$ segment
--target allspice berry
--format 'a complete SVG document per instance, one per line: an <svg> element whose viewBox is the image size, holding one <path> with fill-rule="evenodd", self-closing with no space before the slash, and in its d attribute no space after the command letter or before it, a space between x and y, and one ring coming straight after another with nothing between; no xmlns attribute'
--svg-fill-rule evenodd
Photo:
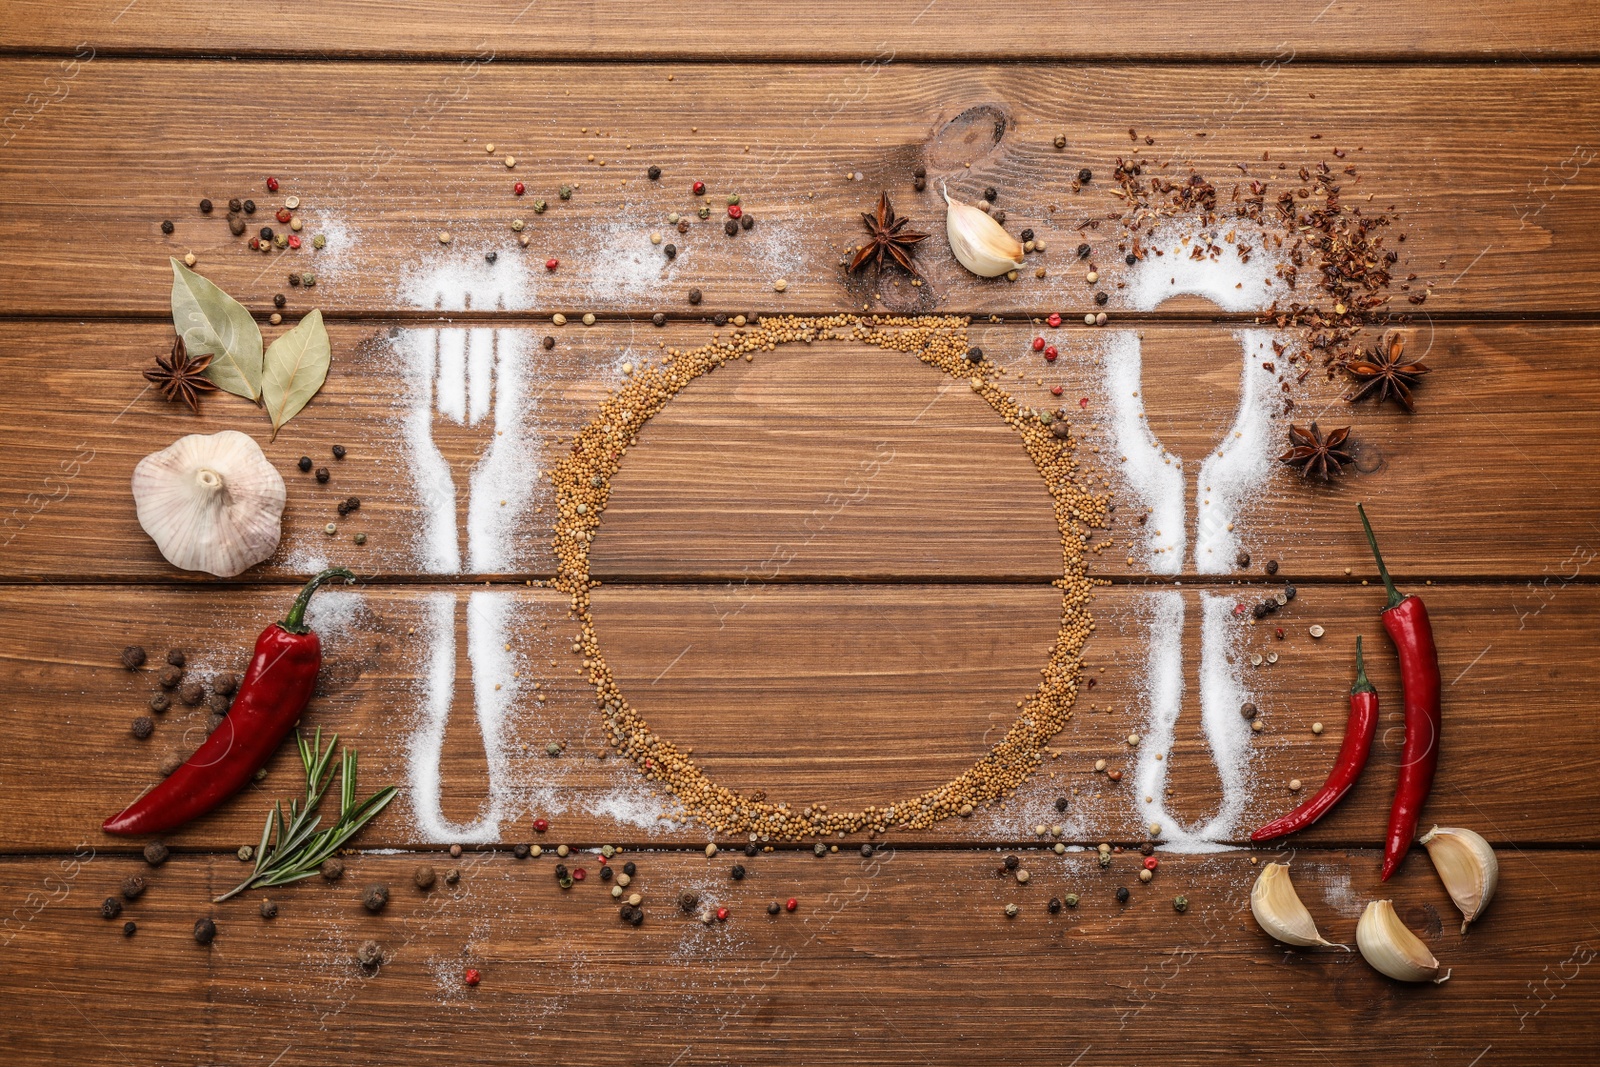
<svg viewBox="0 0 1600 1067"><path fill-rule="evenodd" d="M145 846L143 853L145 861L152 866L160 866L167 860L170 854L168 847L159 841L153 841Z"/></svg>
<svg viewBox="0 0 1600 1067"><path fill-rule="evenodd" d="M117 918L120 914L122 910L122 902L114 897L106 897L100 907L100 912L103 918L109 920Z"/></svg>
<svg viewBox="0 0 1600 1067"><path fill-rule="evenodd" d="M215 676L212 680L212 688L216 693L230 697L237 692L239 681L237 674L225 672Z"/></svg>
<svg viewBox="0 0 1600 1067"><path fill-rule="evenodd" d="M268 920L274 919L278 913L278 907L277 903L267 898L263 898L259 906L259 913L262 918Z"/></svg>
<svg viewBox="0 0 1600 1067"><path fill-rule="evenodd" d="M186 656L182 649L171 649L166 654L166 660L168 664L177 667L182 668L186 666Z"/></svg>
<svg viewBox="0 0 1600 1067"><path fill-rule="evenodd" d="M148 704L150 711L157 713L163 713L169 709L171 705L171 699L165 692L159 692L152 695Z"/></svg>
<svg viewBox="0 0 1600 1067"><path fill-rule="evenodd" d="M200 704L205 695L204 685L197 681L189 681L180 686L178 692L180 701L185 705L194 706Z"/></svg>
<svg viewBox="0 0 1600 1067"><path fill-rule="evenodd" d="M134 738L142 740L147 739L152 735L154 726L153 721L149 716L137 716L132 720L131 731Z"/></svg>
<svg viewBox="0 0 1600 1067"><path fill-rule="evenodd" d="M176 688L182 680L183 672L181 668L169 666L161 670L158 676L158 681L162 688L170 690Z"/></svg>
<svg viewBox="0 0 1600 1067"><path fill-rule="evenodd" d="M185 761L184 756L176 751L165 753L158 765L158 772L164 777L171 776Z"/></svg>
<svg viewBox="0 0 1600 1067"><path fill-rule="evenodd" d="M389 901L389 891L387 886L381 883L377 883L367 887L362 896L362 904L370 912L376 913L382 910Z"/></svg>
<svg viewBox="0 0 1600 1067"><path fill-rule="evenodd" d="M680 910L686 914L692 914L699 905L700 898L697 892L690 890L684 890L679 894L677 903Z"/></svg>
<svg viewBox="0 0 1600 1067"><path fill-rule="evenodd" d="M195 921L193 929L193 936L197 943L208 946L215 938L217 931L216 923L210 917L203 917Z"/></svg>
<svg viewBox="0 0 1600 1067"><path fill-rule="evenodd" d="M436 879L435 869L429 865L419 865L414 872L413 879L414 883L419 889L426 890L434 886Z"/></svg>
<svg viewBox="0 0 1600 1067"><path fill-rule="evenodd" d="M147 660L147 655L143 646L131 645L124 648L121 655L121 661L126 669L135 670L142 666Z"/></svg>
<svg viewBox="0 0 1600 1067"><path fill-rule="evenodd" d="M331 857L321 865L320 872L324 879L331 882L339 880L344 872L344 863L337 857Z"/></svg>
<svg viewBox="0 0 1600 1067"><path fill-rule="evenodd" d="M382 948L376 941L368 940L361 944L357 951L357 960L362 967L374 971L382 962Z"/></svg>
<svg viewBox="0 0 1600 1067"><path fill-rule="evenodd" d="M144 892L147 886L146 879L141 875L134 874L127 877L122 884L121 893L125 900L134 901Z"/></svg>

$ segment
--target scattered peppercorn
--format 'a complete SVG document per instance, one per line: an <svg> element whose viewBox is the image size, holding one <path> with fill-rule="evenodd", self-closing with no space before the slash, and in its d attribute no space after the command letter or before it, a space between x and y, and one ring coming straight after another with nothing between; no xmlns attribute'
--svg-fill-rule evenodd
<svg viewBox="0 0 1600 1067"><path fill-rule="evenodd" d="M820 842L819 842L814 845L814 855L819 858L825 856L828 850L826 845Z"/></svg>
<svg viewBox="0 0 1600 1067"><path fill-rule="evenodd" d="M1087 184L1092 181L1092 171L1086 167L1080 169L1078 173L1077 178L1080 184Z"/></svg>
<svg viewBox="0 0 1600 1067"><path fill-rule="evenodd" d="M124 937L132 937L137 931L137 924L131 920L125 922L122 929Z"/></svg>
<svg viewBox="0 0 1600 1067"><path fill-rule="evenodd" d="M637 870L636 866L632 861L624 862L623 869L623 873L627 874L630 878L636 874Z"/></svg>
<svg viewBox="0 0 1600 1067"><path fill-rule="evenodd" d="M199 210L204 214L210 214L213 210L213 205L211 200L202 198L199 203Z"/></svg>
<svg viewBox="0 0 1600 1067"><path fill-rule="evenodd" d="M343 517L354 511L359 510L360 506L359 498L353 496L347 498L339 503L337 507L338 514Z"/></svg>
<svg viewBox="0 0 1600 1067"><path fill-rule="evenodd" d="M1077 255L1081 259L1087 258L1090 255L1091 249L1090 245L1086 243L1080 243L1076 250Z"/></svg>
<svg viewBox="0 0 1600 1067"><path fill-rule="evenodd" d="M989 186L984 189L982 195L985 200L992 203L997 199L997 191L995 187Z"/></svg>
<svg viewBox="0 0 1600 1067"><path fill-rule="evenodd" d="M647 168L647 177L653 181L659 179L661 174L660 166L652 165Z"/></svg>
<svg viewBox="0 0 1600 1067"><path fill-rule="evenodd" d="M215 938L217 931L216 923L210 917L203 917L195 921L193 928L193 936L196 942L203 945L209 945Z"/></svg>
<svg viewBox="0 0 1600 1067"><path fill-rule="evenodd" d="M744 853L746 857L753 858L759 854L760 850L758 846L753 842L748 842L744 849Z"/></svg>
<svg viewBox="0 0 1600 1067"><path fill-rule="evenodd" d="M153 720L147 716L137 716L132 720L131 729L132 735L137 739L141 740L148 739L153 732L154 726Z"/></svg>
<svg viewBox="0 0 1600 1067"><path fill-rule="evenodd" d="M725 221L724 228L725 234L729 236L737 236L739 229L738 221L731 218Z"/></svg>
<svg viewBox="0 0 1600 1067"><path fill-rule="evenodd" d="M370 912L376 913L382 910L389 901L389 889L384 883L377 883L367 887L362 896L362 905Z"/></svg>
<svg viewBox="0 0 1600 1067"><path fill-rule="evenodd" d="M151 711L157 713L162 713L168 710L172 704L170 698L166 693L158 692L151 696L148 706Z"/></svg>
<svg viewBox="0 0 1600 1067"><path fill-rule="evenodd" d="M782 909L780 903L775 900L770 902L767 908L768 915L779 915Z"/></svg>
<svg viewBox="0 0 1600 1067"><path fill-rule="evenodd" d="M1188 902L1186 896L1178 895L1173 899L1173 907L1176 912L1181 914L1186 912L1188 908Z"/></svg>
<svg viewBox="0 0 1600 1067"><path fill-rule="evenodd" d="M256 212L256 205L254 201L246 198L242 203L242 208L245 214L252 215Z"/></svg>
<svg viewBox="0 0 1600 1067"><path fill-rule="evenodd" d="M100 907L100 912L103 918L109 920L117 918L121 913L123 905L121 901L114 897L107 897L103 901Z"/></svg>
<svg viewBox="0 0 1600 1067"><path fill-rule="evenodd" d="M1058 898L1052 897L1048 902L1047 909L1050 914L1059 914L1062 909L1062 901Z"/></svg>
<svg viewBox="0 0 1600 1067"><path fill-rule="evenodd" d="M1279 567L1279 562L1275 559L1268 561L1265 565L1265 571L1269 576L1277 574Z"/></svg>
<svg viewBox="0 0 1600 1067"><path fill-rule="evenodd" d="M1064 796L1059 796L1055 802L1055 810L1058 812L1066 812L1069 807L1069 802L1068 798Z"/></svg>
<svg viewBox="0 0 1600 1067"><path fill-rule="evenodd" d="M513 856L519 860L528 858L531 851L530 845L525 843L519 843L513 846Z"/></svg>
<svg viewBox="0 0 1600 1067"><path fill-rule="evenodd" d="M130 670L135 670L142 666L147 660L147 655L143 646L131 645L124 648L121 655L121 661L124 667Z"/></svg>
<svg viewBox="0 0 1600 1067"><path fill-rule="evenodd" d="M702 300L702 294L700 289L696 288L691 288L688 293L688 302L692 305L699 305Z"/></svg>
<svg viewBox="0 0 1600 1067"><path fill-rule="evenodd" d="M1019 914L1020 910L1019 906L1014 903L1010 903L1005 906L1004 913L1008 919L1014 918Z"/></svg>
<svg viewBox="0 0 1600 1067"><path fill-rule="evenodd" d="M874 853L874 846L870 843L863 843L860 847L860 855L865 858L871 857Z"/></svg>
<svg viewBox="0 0 1600 1067"><path fill-rule="evenodd" d="M472 968L467 968L464 973L464 981L467 986L474 987L478 985L481 980L481 975L478 969Z"/></svg>
<svg viewBox="0 0 1600 1067"><path fill-rule="evenodd" d="M1129 890L1125 887L1119 886L1116 891L1116 898L1119 904L1124 904L1128 901L1130 894Z"/></svg>
<svg viewBox="0 0 1600 1067"><path fill-rule="evenodd" d="M160 866L165 863L171 853L168 847L160 841L152 841L145 846L143 853L145 861L151 866Z"/></svg>
<svg viewBox="0 0 1600 1067"><path fill-rule="evenodd" d="M652 315L652 324L658 328L666 326L667 317L664 313L658 312Z"/></svg>
<svg viewBox="0 0 1600 1067"><path fill-rule="evenodd" d="M344 872L344 863L337 857L331 857L321 865L320 872L324 879L331 882L339 880Z"/></svg>
<svg viewBox="0 0 1600 1067"><path fill-rule="evenodd" d="M1095 294L1094 301L1097 305L1105 305L1108 301L1108 293L1101 291Z"/></svg>
<svg viewBox="0 0 1600 1067"><path fill-rule="evenodd" d="M1030 228L1024 228L1020 233L1020 239L1024 241L1032 241L1035 235L1033 230Z"/></svg>
<svg viewBox="0 0 1600 1067"><path fill-rule="evenodd" d="M316 469L315 476L316 481L320 484L326 484L330 478L330 473L326 467L320 467Z"/></svg>
<svg viewBox="0 0 1600 1067"><path fill-rule="evenodd" d="M730 877L735 881L739 881L744 879L746 873L745 866L738 864L734 864L730 869Z"/></svg>
<svg viewBox="0 0 1600 1067"><path fill-rule="evenodd" d="M278 905L273 901L264 897L259 906L258 911L261 918L267 920L274 919L278 913Z"/></svg>
<svg viewBox="0 0 1600 1067"><path fill-rule="evenodd" d="M178 690L179 700L186 705L193 706L198 705L204 697L205 693L204 687L199 681L190 681L181 685Z"/></svg>
<svg viewBox="0 0 1600 1067"><path fill-rule="evenodd" d="M1014 855L1006 855L1004 862L1004 866L1007 871L1013 871L1017 870L1020 864L1019 858Z"/></svg>
<svg viewBox="0 0 1600 1067"><path fill-rule="evenodd" d="M551 350L555 347L556 341L554 337L547 334L541 341L542 347L546 350Z"/></svg>
<svg viewBox="0 0 1600 1067"><path fill-rule="evenodd" d="M1124 257L1125 263L1129 266L1134 266L1138 261L1138 256L1134 253L1130 252Z"/></svg>
<svg viewBox="0 0 1600 1067"><path fill-rule="evenodd" d="M232 696L237 692L239 681L238 676L230 672L224 672L213 677L212 686L215 692L227 696Z"/></svg>
<svg viewBox="0 0 1600 1067"><path fill-rule="evenodd" d="M357 952L357 960L362 967L372 971L382 963L382 949L376 941L368 940L361 944Z"/></svg>
<svg viewBox="0 0 1600 1067"><path fill-rule="evenodd" d="M444 878L446 884L452 885L456 884L459 879L459 870L455 868L451 868L446 871Z"/></svg>

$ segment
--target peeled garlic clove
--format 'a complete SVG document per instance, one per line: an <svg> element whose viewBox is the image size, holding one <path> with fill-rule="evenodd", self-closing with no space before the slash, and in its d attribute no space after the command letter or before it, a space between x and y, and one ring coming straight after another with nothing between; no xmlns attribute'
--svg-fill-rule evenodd
<svg viewBox="0 0 1600 1067"><path fill-rule="evenodd" d="M1390 900L1369 902L1358 924L1356 934L1357 945L1362 955L1376 970L1399 981L1414 982L1431 981L1437 984L1449 979L1450 971L1438 978L1440 965L1427 948L1399 919Z"/></svg>
<svg viewBox="0 0 1600 1067"><path fill-rule="evenodd" d="M951 198L946 188L944 195L947 205L947 237L953 253L966 269L981 277L996 277L1024 266L1022 245L987 213L977 208Z"/></svg>
<svg viewBox="0 0 1600 1067"><path fill-rule="evenodd" d="M277 547L286 492L283 479L251 437L230 429L213 435L187 435L162 451L147 456L134 468L132 489L140 524L170 563L182 569L201 571L224 577L233 576L271 556Z"/></svg>
<svg viewBox="0 0 1600 1067"><path fill-rule="evenodd" d="M1464 917L1461 932L1486 909L1496 890L1498 878L1498 860L1492 848L1484 838L1475 832L1465 828L1444 828L1436 826L1419 841L1425 846L1445 888Z"/></svg>
<svg viewBox="0 0 1600 1067"><path fill-rule="evenodd" d="M1288 865L1269 862L1263 869L1252 888L1250 904L1253 915L1263 930L1276 939L1291 945L1303 947L1322 946L1348 948L1327 941L1319 935L1312 917L1299 898L1290 879Z"/></svg>

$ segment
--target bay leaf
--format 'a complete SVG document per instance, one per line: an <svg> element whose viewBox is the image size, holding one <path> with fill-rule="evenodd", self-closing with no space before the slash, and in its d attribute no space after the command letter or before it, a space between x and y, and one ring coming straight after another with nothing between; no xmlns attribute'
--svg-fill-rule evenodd
<svg viewBox="0 0 1600 1067"><path fill-rule="evenodd" d="M171 262L174 274L171 303L175 331L182 337L190 357L208 354L214 356L204 375L222 390L256 401L261 393L263 358L262 340L259 328L248 310L210 281L173 258Z"/></svg>
<svg viewBox="0 0 1600 1067"><path fill-rule="evenodd" d="M263 400L274 427L274 433L303 409L324 384L331 361L331 348L320 310L314 309L291 330L274 340L265 353L261 388Z"/></svg>

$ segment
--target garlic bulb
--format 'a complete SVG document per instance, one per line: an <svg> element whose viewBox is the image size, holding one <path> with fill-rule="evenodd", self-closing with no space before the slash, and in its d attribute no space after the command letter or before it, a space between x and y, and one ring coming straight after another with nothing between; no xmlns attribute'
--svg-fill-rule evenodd
<svg viewBox="0 0 1600 1067"><path fill-rule="evenodd" d="M1023 266L1023 249L1021 244L987 213L975 207L951 198L946 188L944 195L947 205L947 237L953 253L966 269L981 277L996 277Z"/></svg>
<svg viewBox="0 0 1600 1067"><path fill-rule="evenodd" d="M213 435L187 435L165 449L147 456L134 468L132 490L140 523L168 561L177 567L230 577L271 556L277 547L286 492L284 481L251 437L230 429Z"/></svg>
<svg viewBox="0 0 1600 1067"><path fill-rule="evenodd" d="M1378 971L1399 981L1414 982L1431 981L1437 984L1449 979L1450 971L1437 978L1440 965L1427 948L1401 921L1395 912L1391 900L1370 901L1359 921L1356 933L1357 945L1363 957Z"/></svg>
<svg viewBox="0 0 1600 1067"><path fill-rule="evenodd" d="M1300 947L1322 946L1348 948L1327 941L1320 936L1312 917L1299 898L1290 879L1288 865L1269 862L1263 869L1252 888L1250 901L1252 913L1262 929L1277 940Z"/></svg>
<svg viewBox="0 0 1600 1067"><path fill-rule="evenodd" d="M1484 911L1495 893L1498 879L1498 861L1492 848L1484 838L1475 832L1464 828L1443 828L1435 826L1419 841L1425 846L1445 888L1464 917L1460 932L1465 933L1468 925Z"/></svg>

